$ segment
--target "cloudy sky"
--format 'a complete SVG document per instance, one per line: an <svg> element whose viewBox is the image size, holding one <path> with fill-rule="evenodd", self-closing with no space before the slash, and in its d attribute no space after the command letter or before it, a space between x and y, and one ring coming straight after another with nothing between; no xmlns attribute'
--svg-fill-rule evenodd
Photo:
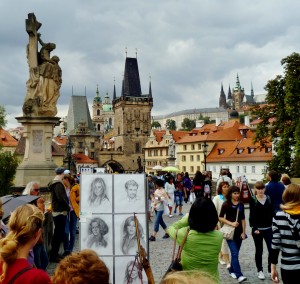
<svg viewBox="0 0 300 284"><path fill-rule="evenodd" d="M267 81L282 73L281 59L295 52L299 52L299 41L300 27L299 12L300 4L299 0L254 0L250 1L240 0L126 0L42 0L0 0L0 105L4 105L8 114L8 128L18 126L14 117L22 115L22 107L26 92L26 81L29 75L25 49L28 42L28 35L25 30L25 21L28 13L34 12L42 26L39 31L42 35L43 41L56 43L56 48L51 55L59 55L63 76L63 83L58 104L58 116L66 115L71 94L86 95L91 104L98 83L101 97L108 91L111 97L115 78L117 96L120 96L125 59L125 47L129 58L137 55L143 93L148 93L149 79L151 75L154 104L152 115L165 114L180 110L194 108L217 107L222 81L227 95L229 85L234 88L238 72L241 84L249 95L252 81L255 94L262 94Z"/></svg>

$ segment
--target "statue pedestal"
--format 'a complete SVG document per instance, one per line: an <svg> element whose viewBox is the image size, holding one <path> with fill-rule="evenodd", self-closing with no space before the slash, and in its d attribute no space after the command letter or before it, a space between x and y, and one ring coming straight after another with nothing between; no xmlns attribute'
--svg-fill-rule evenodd
<svg viewBox="0 0 300 284"><path fill-rule="evenodd" d="M55 175L55 168L58 166L53 162L52 155L52 147L51 147L53 135L53 127L59 122L60 118L56 117L17 117L18 122L24 126L24 131L23 136L25 139L25 146L24 157L22 162L17 169L15 182L15 186L25 186L29 182L35 180L40 182L40 186L44 187L52 180Z"/></svg>
<svg viewBox="0 0 300 284"><path fill-rule="evenodd" d="M168 157L167 160L167 164L168 166L172 166L175 167L175 162L176 158L172 157Z"/></svg>

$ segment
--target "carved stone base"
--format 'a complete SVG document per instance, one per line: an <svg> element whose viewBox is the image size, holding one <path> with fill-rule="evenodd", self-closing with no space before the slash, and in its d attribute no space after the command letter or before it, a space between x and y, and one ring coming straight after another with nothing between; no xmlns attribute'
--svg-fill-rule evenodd
<svg viewBox="0 0 300 284"><path fill-rule="evenodd" d="M18 117L16 118L24 127L23 137L25 138L25 150L23 160L17 169L15 182L15 186L25 186L29 182L35 180L39 181L41 186L46 186L52 180L55 175L55 168L58 166L53 162L52 155L52 151L51 147L53 135L53 127L59 122L60 118L56 117Z"/></svg>
<svg viewBox="0 0 300 284"><path fill-rule="evenodd" d="M174 166L175 168L175 164L176 158L172 157L168 157L167 160L168 167L169 166Z"/></svg>

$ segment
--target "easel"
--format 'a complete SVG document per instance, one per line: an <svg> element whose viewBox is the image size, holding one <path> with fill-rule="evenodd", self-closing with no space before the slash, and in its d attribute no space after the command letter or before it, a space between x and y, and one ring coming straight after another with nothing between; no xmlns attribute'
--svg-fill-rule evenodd
<svg viewBox="0 0 300 284"><path fill-rule="evenodd" d="M132 277L132 273L135 267L138 267L138 278L140 279L140 283L143 284L142 269L139 262L138 257L138 251L136 255L135 254L135 259L132 265L130 273L127 280L127 284L131 284L134 279Z"/></svg>

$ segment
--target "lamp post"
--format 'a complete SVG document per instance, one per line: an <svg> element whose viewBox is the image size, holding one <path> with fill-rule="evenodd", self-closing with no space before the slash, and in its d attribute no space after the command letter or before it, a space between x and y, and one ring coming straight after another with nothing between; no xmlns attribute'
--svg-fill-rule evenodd
<svg viewBox="0 0 300 284"><path fill-rule="evenodd" d="M73 143L71 141L70 136L68 136L68 141L66 145L67 154L68 162L68 169L69 171L71 167L72 151L73 147Z"/></svg>
<svg viewBox="0 0 300 284"><path fill-rule="evenodd" d="M203 149L204 159L204 169L206 172L206 164L207 150L208 145L207 144L205 140L203 146L202 144Z"/></svg>

